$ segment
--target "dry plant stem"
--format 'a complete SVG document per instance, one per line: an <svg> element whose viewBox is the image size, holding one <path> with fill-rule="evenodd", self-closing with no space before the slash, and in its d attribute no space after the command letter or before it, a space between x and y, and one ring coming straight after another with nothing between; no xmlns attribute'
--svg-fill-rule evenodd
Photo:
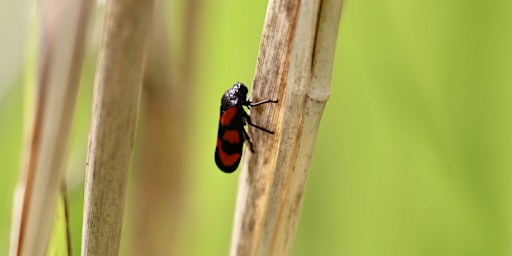
<svg viewBox="0 0 512 256"><path fill-rule="evenodd" d="M254 123L258 123L264 127L275 127L273 136L266 135L264 146L261 133L249 128L257 152L266 152L255 158L250 158L251 152L245 149L243 165L239 180L236 211L231 244L231 255L245 255L249 256L262 254L271 246L264 243L265 222L270 185L272 181L277 159L279 140L281 133L277 128L281 126L284 110L286 82L288 74L291 51L300 1L271 0L268 4L265 22L263 30L252 93L251 100L256 102L262 99L279 99L280 103L264 108L251 108L251 115Z"/></svg>
<svg viewBox="0 0 512 256"><path fill-rule="evenodd" d="M118 255L127 184L128 172L130 165L133 143L133 138L141 88L142 68L145 39L149 26L153 9L153 1L119 0L110 0L107 7L104 40L96 77L93 104L93 114L89 142L84 209L82 244L82 255Z"/></svg>
<svg viewBox="0 0 512 256"><path fill-rule="evenodd" d="M325 104L329 97L332 67L341 9L341 0L315 1L271 1L268 7L254 82L253 98L280 98L279 106L263 108L262 113L251 110L251 115L255 123L266 124L265 127L281 127L272 138L251 129L257 152L255 156L246 150L243 168L240 178L231 255L290 255L292 250L301 207L318 128ZM287 17L283 22L275 15ZM274 52L281 47L289 51ZM296 18L292 14L291 10L296 10Z"/></svg>
<svg viewBox="0 0 512 256"><path fill-rule="evenodd" d="M130 232L131 242L127 244L127 255L178 255L177 246L183 224L184 211L187 206L185 187L186 182L186 140L189 131L182 125L188 123L187 118L190 109L187 103L187 99L182 95L188 95L191 87L190 79L191 61L194 57L194 41L189 39L194 38L197 31L197 22L186 22L178 20L179 15L169 12L165 0L155 0L154 16L146 48L142 95L140 116L137 131L133 173L129 187L133 196L129 196L127 208L130 212L130 222L133 226L133 232ZM181 22L186 26L177 38L183 40L182 44L173 45L169 39L169 22ZM198 4L198 0L188 0L184 7L173 11L180 12L192 9ZM185 15L184 19L197 19L196 15Z"/></svg>
<svg viewBox="0 0 512 256"><path fill-rule="evenodd" d="M42 27L40 36L35 101L33 116L26 133L21 180L15 195L11 239L10 255L46 255L58 194L61 186L69 141L69 137L80 78L83 59L88 22L93 3L89 1L57 1L44 1L42 5Z"/></svg>

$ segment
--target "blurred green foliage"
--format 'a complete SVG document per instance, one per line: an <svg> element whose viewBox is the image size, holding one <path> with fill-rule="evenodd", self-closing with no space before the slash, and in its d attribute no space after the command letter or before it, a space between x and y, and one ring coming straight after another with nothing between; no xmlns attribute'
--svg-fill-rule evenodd
<svg viewBox="0 0 512 256"><path fill-rule="evenodd" d="M510 112L512 105L512 1L414 1L400 0L378 1L346 1L343 9L332 83L332 94L325 111L319 133L293 255L349 255L353 256L414 255L512 255L512 116ZM196 12L200 22L196 67L192 86L189 105L191 118L190 122L178 124L191 131L187 149L190 166L186 171L190 182L186 187L187 208L183 228L178 229L181 255L227 255L229 249L238 174L227 175L217 170L213 160L220 95L237 80L251 85L267 2L260 1L225 1L205 2ZM0 206L0 254L7 254L13 190L18 176L22 138L22 92L20 79L12 79L10 84L1 83L0 98ZM95 52L87 60L77 110L68 175L72 237L74 254L79 256L85 161L90 103L95 63ZM13 61L3 58L0 62Z"/></svg>

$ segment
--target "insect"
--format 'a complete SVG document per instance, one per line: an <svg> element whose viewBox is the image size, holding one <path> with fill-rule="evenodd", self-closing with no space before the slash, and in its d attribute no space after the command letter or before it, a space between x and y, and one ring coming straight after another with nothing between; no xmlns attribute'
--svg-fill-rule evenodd
<svg viewBox="0 0 512 256"><path fill-rule="evenodd" d="M215 154L215 160L217 165L222 172L230 173L236 170L239 164L241 158L244 139L250 144L250 149L254 154L254 148L249 136L244 128L246 123L258 129L274 135L274 132L260 126L253 124L250 117L242 106L252 107L267 103L277 103L279 100L266 100L258 102L252 102L247 99L248 88L243 83L237 82L234 86L225 92L221 100L219 128Z"/></svg>

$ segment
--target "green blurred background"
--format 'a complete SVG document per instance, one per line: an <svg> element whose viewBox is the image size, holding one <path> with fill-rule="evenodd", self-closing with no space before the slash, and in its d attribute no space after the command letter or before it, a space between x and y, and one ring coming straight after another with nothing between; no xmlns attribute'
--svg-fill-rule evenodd
<svg viewBox="0 0 512 256"><path fill-rule="evenodd" d="M472 1L346 0L343 7L332 81L332 94L325 110L319 132L293 255L349 255L353 256L416 255L512 255L512 68L512 0ZM188 102L189 120L178 124L189 131L185 148L189 165L184 169L186 208L182 211L183 221L176 229L178 255L228 255L239 172L227 176L217 169L213 160L220 95L236 81L252 82L266 6L266 1L225 1L205 2L196 12L200 24L193 81ZM2 36L0 54L0 255L7 255L13 192L19 173L24 114L24 69L26 65L29 21L34 8L33 2L0 0L0 32ZM67 178L69 193L73 250L79 256L83 200L83 183L93 81L97 53L92 45L88 52L77 106ZM100 33L97 24L89 39ZM169 8L178 8L181 3L173 3ZM127 207L135 207L128 198ZM128 233L130 223L122 230Z"/></svg>

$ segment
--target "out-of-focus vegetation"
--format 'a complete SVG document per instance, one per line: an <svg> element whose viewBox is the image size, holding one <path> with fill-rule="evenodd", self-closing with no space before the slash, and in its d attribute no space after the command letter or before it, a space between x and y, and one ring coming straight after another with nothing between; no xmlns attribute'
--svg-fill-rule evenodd
<svg viewBox="0 0 512 256"><path fill-rule="evenodd" d="M332 95L325 111L319 133L293 255L355 255L360 256L405 255L508 255L512 254L512 134L512 14L512 2L503 0L489 1L346 1L343 10L333 76ZM218 120L219 101L222 93L236 81L251 82L256 60L266 3L261 1L226 1L206 2L196 10L199 23L198 46L192 84L182 85L191 87L187 105L188 121L175 124L188 131L186 181L184 195L186 201L182 221L176 224L177 252L181 255L227 255L229 248L238 174L227 175L216 169L213 156ZM24 94L24 62L27 56L22 50L26 42L27 21L32 15L33 7L13 1L0 0L0 32L3 36L0 46L0 169L0 255L7 254L13 190L18 178L22 142ZM86 59L76 115L67 177L68 183L73 252L78 256L80 249L84 175L93 78L96 64L98 31L93 30L90 37L91 46ZM125 222L124 232L130 232L130 222ZM128 200L127 210L137 207ZM179 8L180 4L170 4L170 8ZM173 36L172 41L179 42L180 38Z"/></svg>

